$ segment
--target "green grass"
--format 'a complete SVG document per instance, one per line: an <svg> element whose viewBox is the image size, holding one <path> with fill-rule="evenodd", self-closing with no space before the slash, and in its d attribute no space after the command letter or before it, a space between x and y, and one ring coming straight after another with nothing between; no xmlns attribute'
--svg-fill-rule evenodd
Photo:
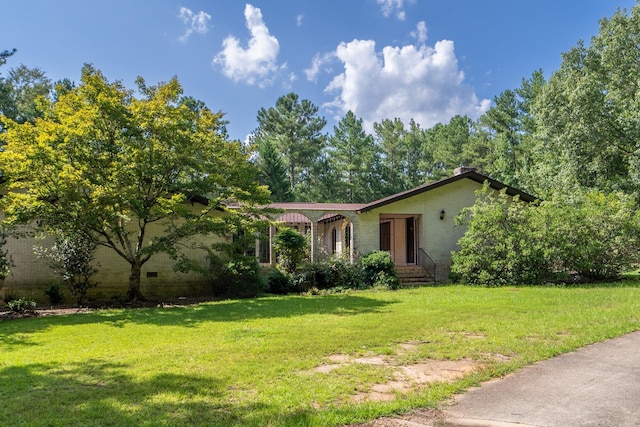
<svg viewBox="0 0 640 427"><path fill-rule="evenodd" d="M173 426L177 425L256 426L329 426L357 422L422 406L432 406L481 381L510 372L522 366L596 342L640 329L640 282L630 281L617 284L568 288L554 287L483 288L460 286L448 286L390 291L366 291L323 296L296 296L224 301L177 308L110 310L65 316L32 318L0 322L0 425L29 426ZM426 359L474 360L484 367L455 383L424 386L391 402L354 403L353 396L391 378L391 367L368 365L348 365L324 374L310 371L334 354L361 355L396 355L401 343L417 343L414 351L397 356L402 363L413 363Z"/></svg>

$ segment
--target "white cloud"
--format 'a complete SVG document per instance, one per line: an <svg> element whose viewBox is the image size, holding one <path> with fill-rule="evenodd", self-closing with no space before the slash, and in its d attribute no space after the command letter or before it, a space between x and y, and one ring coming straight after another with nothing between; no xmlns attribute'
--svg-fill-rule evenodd
<svg viewBox="0 0 640 427"><path fill-rule="evenodd" d="M179 39L182 43L186 42L192 33L205 34L208 30L208 24L212 16L203 11L196 13L185 7L181 7L178 17L182 20L186 28L184 34Z"/></svg>
<svg viewBox="0 0 640 427"><path fill-rule="evenodd" d="M473 87L464 83L464 73L459 70L453 42L446 40L437 42L434 47L409 45L401 47L384 46L380 55L375 49L375 42L371 40L354 40L348 43L341 43L334 53L344 66L344 72L336 76L324 90L329 93L337 93L333 101L324 106L336 111L338 118L350 110L363 119L367 130L372 131L373 123L386 118L400 118L407 124L412 118L424 128L428 128L437 123L446 123L456 114L467 115L474 119L484 113L490 106L490 100L478 100Z"/></svg>
<svg viewBox="0 0 640 427"><path fill-rule="evenodd" d="M417 23L416 31L411 32L411 36L415 38L419 43L423 44L426 42L427 38L427 29L425 21L421 21Z"/></svg>
<svg viewBox="0 0 640 427"><path fill-rule="evenodd" d="M331 68L327 65L335 58L335 54L333 53L317 54L313 57L311 66L304 70L308 81L316 82L318 74L322 71L330 72Z"/></svg>
<svg viewBox="0 0 640 427"><path fill-rule="evenodd" d="M296 24L298 27L302 26L302 22L304 17L304 14L298 14L296 18Z"/></svg>
<svg viewBox="0 0 640 427"><path fill-rule="evenodd" d="M271 84L277 72L286 69L286 64L279 66L276 62L279 51L279 42L269 31L263 20L261 10L249 4L246 4L244 14L247 28L251 35L246 48L241 46L238 39L230 35L223 42L223 49L213 58L213 63L222 65L223 73L235 82L242 81L250 85L257 85L262 88Z"/></svg>
<svg viewBox="0 0 640 427"><path fill-rule="evenodd" d="M406 19L406 14L404 10L403 11L403 6L404 0L377 0L377 2L381 7L382 12L385 17L389 17L391 15L395 13L397 19L402 20Z"/></svg>

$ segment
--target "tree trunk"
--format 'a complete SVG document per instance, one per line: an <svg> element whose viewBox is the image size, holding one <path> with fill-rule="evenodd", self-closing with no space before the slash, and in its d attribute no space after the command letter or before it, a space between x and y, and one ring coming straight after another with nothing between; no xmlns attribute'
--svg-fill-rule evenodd
<svg viewBox="0 0 640 427"><path fill-rule="evenodd" d="M144 301L145 299L140 290L141 266L137 263L131 263L131 270L129 278L129 287L127 291L126 300L130 302L140 301Z"/></svg>

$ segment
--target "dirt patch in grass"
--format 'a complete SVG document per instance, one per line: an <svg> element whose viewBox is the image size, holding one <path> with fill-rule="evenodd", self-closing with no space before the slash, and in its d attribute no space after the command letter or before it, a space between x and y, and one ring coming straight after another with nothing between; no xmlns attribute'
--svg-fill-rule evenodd
<svg viewBox="0 0 640 427"><path fill-rule="evenodd" d="M375 355L364 357L353 357L343 354L336 354L328 356L325 363L313 368L310 373L318 373L327 374L336 369L353 364L359 364L381 366L392 368L393 372L393 379L385 383L374 384L369 390L355 394L351 399L357 403L371 401L392 401L400 394L406 394L423 385L438 382L453 382L482 367L482 365L467 359L454 361L450 360L423 360L418 363L406 365L399 363L397 356L418 350L420 343L401 343L398 347L395 355Z"/></svg>

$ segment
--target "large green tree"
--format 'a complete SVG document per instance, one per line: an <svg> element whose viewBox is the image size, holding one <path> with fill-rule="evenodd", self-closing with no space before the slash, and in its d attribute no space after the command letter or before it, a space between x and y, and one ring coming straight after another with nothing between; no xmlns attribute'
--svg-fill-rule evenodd
<svg viewBox="0 0 640 427"><path fill-rule="evenodd" d="M368 202L382 196L379 190L379 178L375 175L379 170L379 155L372 136L365 132L362 119L357 118L353 112L349 111L334 127L333 134L329 138L329 148L331 169L334 176L338 181L333 189L335 201L349 203L359 203Z"/></svg>
<svg viewBox="0 0 640 427"><path fill-rule="evenodd" d="M544 88L546 82L541 70L536 70L529 79L523 79L521 87L514 90L506 90L494 98L494 105L476 122L472 143L472 149L476 150L480 157L474 165L482 166L485 171L493 177L505 183L527 189L531 189L531 182L530 171L535 160L534 148L536 144L535 134L536 130L535 120L532 110L532 106Z"/></svg>
<svg viewBox="0 0 640 427"><path fill-rule="evenodd" d="M272 200L276 202L288 202L293 200L293 194L291 190L286 168L284 166L280 155L269 138L264 138L257 148L258 155L257 164L259 171L259 180L261 184L268 186L271 193Z"/></svg>
<svg viewBox="0 0 640 427"><path fill-rule="evenodd" d="M88 65L82 69L81 84L60 94L56 100L41 98L37 109L42 117L21 124L3 117L7 130L0 138L6 145L0 156L0 167L10 182L8 195L2 199L6 220L10 224L28 224L43 232L76 232L99 245L112 250L130 265L128 298L132 300L143 298L140 289L141 267L156 254L162 252L178 257L180 244L193 235L212 233L222 235L255 225L251 213L258 213L253 206L268 202L268 191L255 182L255 169L237 143L226 141L222 114L181 102L182 89L177 79L147 87L142 79L138 80L138 96L119 82L108 82L101 72ZM206 204L186 203L206 197Z"/></svg>
<svg viewBox="0 0 640 427"><path fill-rule="evenodd" d="M383 167L383 172L388 194L392 194L404 190L404 179L406 167L406 147L404 142L405 130L404 123L398 118L394 119L383 119L378 123L374 123L374 130L377 144L381 153L381 159Z"/></svg>
<svg viewBox="0 0 640 427"><path fill-rule="evenodd" d="M425 159L423 162L426 173L432 179L438 179L452 175L455 168L462 166L475 166L475 160L468 150L470 143L473 121L466 116L457 115L450 119L449 123L445 124L439 123L426 131L423 147Z"/></svg>
<svg viewBox="0 0 640 427"><path fill-rule="evenodd" d="M541 150L544 154L538 167L538 179L545 184L545 190L571 192L578 187L595 188L606 192L620 190L640 196L640 54L640 5L636 5L630 12L619 10L609 19L601 19L599 33L592 38L588 46L581 42L564 54L560 69L552 75L535 105L534 110L542 143Z"/></svg>
<svg viewBox="0 0 640 427"><path fill-rule="evenodd" d="M49 95L53 88L51 82L46 76L45 72L38 68L31 69L21 64L20 66L10 69L6 76L0 79L0 113L10 119L21 124L27 121L33 121L39 114L36 108L36 100L40 97L45 97Z"/></svg>
<svg viewBox="0 0 640 427"><path fill-rule="evenodd" d="M279 98L274 107L260 109L257 115L258 127L254 133L255 143L260 144L265 139L269 139L282 156L289 175L290 188L293 192L300 180L308 179L314 163L320 155L326 143L326 137L321 133L327 121L318 115L318 107L307 99L299 100L298 94L290 93Z"/></svg>

